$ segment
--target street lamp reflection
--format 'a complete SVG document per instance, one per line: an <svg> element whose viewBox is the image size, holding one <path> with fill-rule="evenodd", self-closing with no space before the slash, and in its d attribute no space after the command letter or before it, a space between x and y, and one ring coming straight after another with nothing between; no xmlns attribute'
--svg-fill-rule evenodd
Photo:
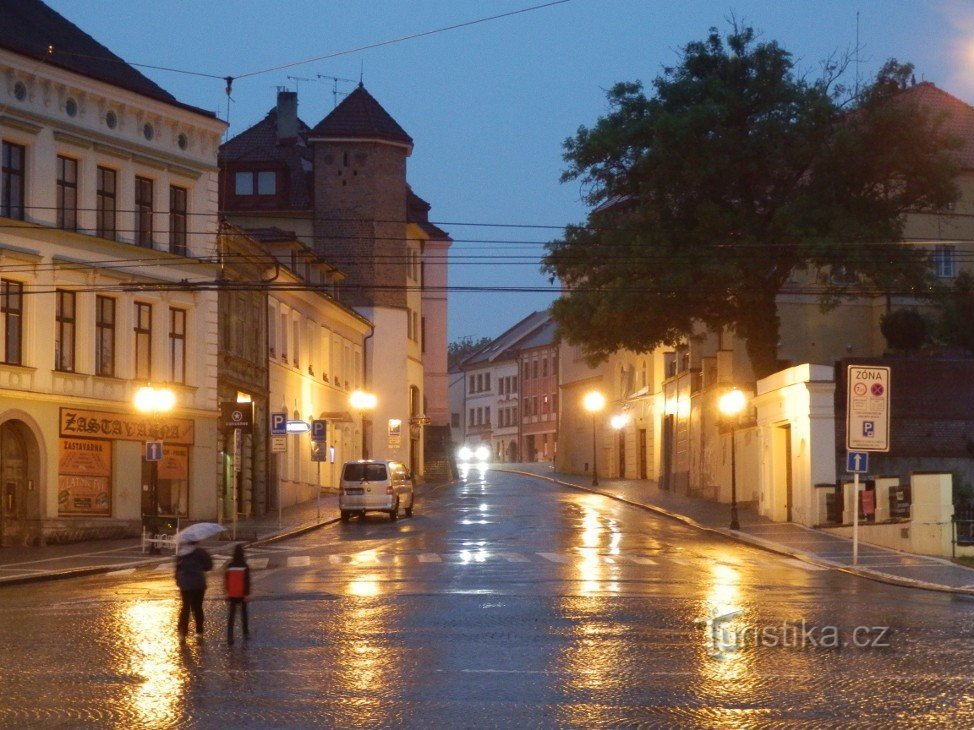
<svg viewBox="0 0 974 730"><path fill-rule="evenodd" d="M118 675L139 677L141 682L129 687L127 700L138 720L135 724L144 727L167 726L178 721L181 716L181 704L186 694L187 675L179 659L175 633L171 630L174 622L175 601L147 601L121 605L115 622L118 628L118 645L128 649L118 669Z"/></svg>

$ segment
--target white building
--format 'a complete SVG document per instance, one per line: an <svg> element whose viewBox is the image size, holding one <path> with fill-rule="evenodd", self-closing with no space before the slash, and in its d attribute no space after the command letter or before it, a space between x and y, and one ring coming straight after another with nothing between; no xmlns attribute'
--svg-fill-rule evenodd
<svg viewBox="0 0 974 730"><path fill-rule="evenodd" d="M37 0L5 4L0 29L0 143L3 152L0 191L0 326L3 330L0 375L0 541L4 544L104 536L136 532L143 514L199 519L216 518L217 294L193 285L213 282L217 187L216 154L224 124L211 113L185 105ZM138 386L163 383L176 392L175 410L152 418L133 411L133 398ZM145 462L146 440L164 441L163 460Z"/></svg>

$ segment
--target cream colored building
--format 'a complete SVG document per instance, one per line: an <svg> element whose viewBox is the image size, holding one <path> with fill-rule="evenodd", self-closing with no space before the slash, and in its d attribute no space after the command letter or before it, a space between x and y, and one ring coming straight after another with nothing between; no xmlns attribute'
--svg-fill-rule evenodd
<svg viewBox="0 0 974 730"><path fill-rule="evenodd" d="M136 534L143 514L198 519L216 519L217 297L215 290L193 286L214 281L218 144L225 125L212 114L183 104L42 4L28 0L5 13L0 33L0 138L3 173L0 182L0 340L0 541L4 544ZM166 384L177 396L174 411L155 417L135 413L132 402L138 386ZM146 440L163 441L162 461L145 462ZM52 54L41 38L58 38ZM78 50L76 54L58 54L59 46Z"/></svg>
<svg viewBox="0 0 974 730"><path fill-rule="evenodd" d="M579 348L563 343L560 352L562 404L557 469L582 474L592 470L592 416L582 410L581 399L588 389L599 389L608 400L605 412L595 417L597 455L600 474L655 480L662 487L727 503L731 498L731 436L716 407L719 395L734 386L746 391L750 403L735 432L738 501L754 503L760 513L778 521L792 520L811 525L821 512L814 484L833 483L837 476L834 422L830 410L836 384L826 376L843 357L881 357L886 348L879 321L887 310L910 306L929 310L929 304L899 293L849 299L825 312L818 297L832 271L798 272L778 297L780 328L779 356L784 370L756 383L742 342L729 333L697 332L678 347L661 347L651 353L617 353L593 369L581 359ZM948 287L961 270L970 269L974 254L974 108L927 82L905 91L945 119L946 129L962 140L962 147L953 153L961 168L958 180L962 198L950 209L934 214L909 214L903 244L930 249L935 274ZM610 424L612 415L629 415L618 432Z"/></svg>

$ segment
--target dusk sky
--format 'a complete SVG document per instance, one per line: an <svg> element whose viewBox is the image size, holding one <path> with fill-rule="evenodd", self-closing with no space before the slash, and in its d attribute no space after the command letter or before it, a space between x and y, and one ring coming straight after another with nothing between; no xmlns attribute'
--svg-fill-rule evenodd
<svg viewBox="0 0 974 730"><path fill-rule="evenodd" d="M180 100L229 118L231 137L261 119L274 106L277 87L298 91L300 117L312 126L333 108L335 83L346 94L363 75L365 86L415 140L407 178L417 193L432 204L430 218L453 236L450 286L481 290L450 292L450 338L495 336L530 312L545 307L555 297L554 288L537 270L544 242L559 235L562 226L586 219L577 183L560 184L562 141L606 111L604 91L622 79L650 82L687 42L704 38L711 25L726 31L732 15L793 53L801 69L817 76L822 59L854 48L859 11L860 77L867 81L890 56L916 64L916 79L930 81L968 102L974 102L974 4L968 0L739 0L733 4L700 0L571 0L513 15L364 50L355 49L544 4L544 0L280 0L172 0L162 3L109 0L47 0L48 4L128 62L195 72L204 76L138 67ZM263 73L256 72L334 53L340 55ZM526 287L548 290L525 293L497 292L495 287ZM229 109L222 76L235 76Z"/></svg>

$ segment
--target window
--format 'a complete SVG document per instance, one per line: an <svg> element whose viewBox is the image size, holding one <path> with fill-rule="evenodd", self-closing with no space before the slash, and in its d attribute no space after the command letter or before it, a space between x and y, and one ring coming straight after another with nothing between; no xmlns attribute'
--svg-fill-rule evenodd
<svg viewBox="0 0 974 730"><path fill-rule="evenodd" d="M75 369L76 296L74 292L57 290L56 295L56 321L55 344L55 370L73 373Z"/></svg>
<svg viewBox="0 0 974 730"><path fill-rule="evenodd" d="M153 227L152 223L153 203L153 180L141 177L136 177L135 203L136 209L136 245L152 248Z"/></svg>
<svg viewBox="0 0 974 730"><path fill-rule="evenodd" d="M517 376L512 376L511 381L511 392L516 394L517 390Z"/></svg>
<svg viewBox="0 0 974 730"><path fill-rule="evenodd" d="M490 390L491 386L491 375L489 372L485 374L485 388L486 390Z"/></svg>
<svg viewBox="0 0 974 730"><path fill-rule="evenodd" d="M548 374L548 362L547 358L541 360L542 371L541 373L542 377L546 377Z"/></svg>
<svg viewBox="0 0 974 730"><path fill-rule="evenodd" d="M530 416L530 399L526 397L523 400L523 410L524 416Z"/></svg>
<svg viewBox="0 0 974 730"><path fill-rule="evenodd" d="M0 314L3 318L4 336L4 350L3 363L22 365L22 333L23 311L23 284L19 282L4 279L0 281Z"/></svg>
<svg viewBox="0 0 974 730"><path fill-rule="evenodd" d="M135 349L135 367L134 378L140 380L151 380L151 345L152 337L151 304L135 302L135 325L134 329Z"/></svg>
<svg viewBox="0 0 974 730"><path fill-rule="evenodd" d="M171 380L175 383L185 383L186 357L186 311L170 307L170 362Z"/></svg>
<svg viewBox="0 0 974 730"><path fill-rule="evenodd" d="M169 233L170 253L186 256L187 250L187 189L176 186L170 186L170 218Z"/></svg>
<svg viewBox="0 0 974 730"><path fill-rule="evenodd" d="M107 168L97 167L96 234L100 237L115 240L116 236L116 171Z"/></svg>
<svg viewBox="0 0 974 730"><path fill-rule="evenodd" d="M470 375L469 378L469 391L472 392L476 392L475 389L475 379L474 375Z"/></svg>
<svg viewBox="0 0 974 730"><path fill-rule="evenodd" d="M249 196L258 195L265 196L276 195L276 171L239 171L235 173L235 185L234 189L237 196Z"/></svg>
<svg viewBox="0 0 974 730"><path fill-rule="evenodd" d="M472 425L474 424L474 420L475 410L471 407L469 410L469 424Z"/></svg>
<svg viewBox="0 0 974 730"><path fill-rule="evenodd" d="M69 157L57 156L57 226L62 229L77 230L77 161Z"/></svg>
<svg viewBox="0 0 974 730"><path fill-rule="evenodd" d="M491 420L491 409L489 406L485 408L485 423L490 426Z"/></svg>
<svg viewBox="0 0 974 730"><path fill-rule="evenodd" d="M95 374L102 376L115 376L115 299L99 296L96 299L96 351Z"/></svg>
<svg viewBox="0 0 974 730"><path fill-rule="evenodd" d="M451 428L459 428L460 424L460 413L451 413Z"/></svg>
<svg viewBox="0 0 974 730"><path fill-rule="evenodd" d="M951 245L937 245L934 250L933 258L935 274L940 278L952 278L956 275L955 264L955 247Z"/></svg>
<svg viewBox="0 0 974 730"><path fill-rule="evenodd" d="M539 376L538 363L536 359L534 362L533 360L532 375L534 379L538 378Z"/></svg>
<svg viewBox="0 0 974 730"><path fill-rule="evenodd" d="M420 330L421 352L426 353L426 339L425 335L426 331L426 318L422 317L420 321Z"/></svg>
<svg viewBox="0 0 974 730"><path fill-rule="evenodd" d="M25 147L4 141L2 145L2 153L0 157L2 176L0 180L0 216L22 220L24 219L25 175Z"/></svg>
<svg viewBox="0 0 974 730"><path fill-rule="evenodd" d="M478 406L477 411L477 422L476 420L477 425L479 425L483 424L483 408Z"/></svg>

